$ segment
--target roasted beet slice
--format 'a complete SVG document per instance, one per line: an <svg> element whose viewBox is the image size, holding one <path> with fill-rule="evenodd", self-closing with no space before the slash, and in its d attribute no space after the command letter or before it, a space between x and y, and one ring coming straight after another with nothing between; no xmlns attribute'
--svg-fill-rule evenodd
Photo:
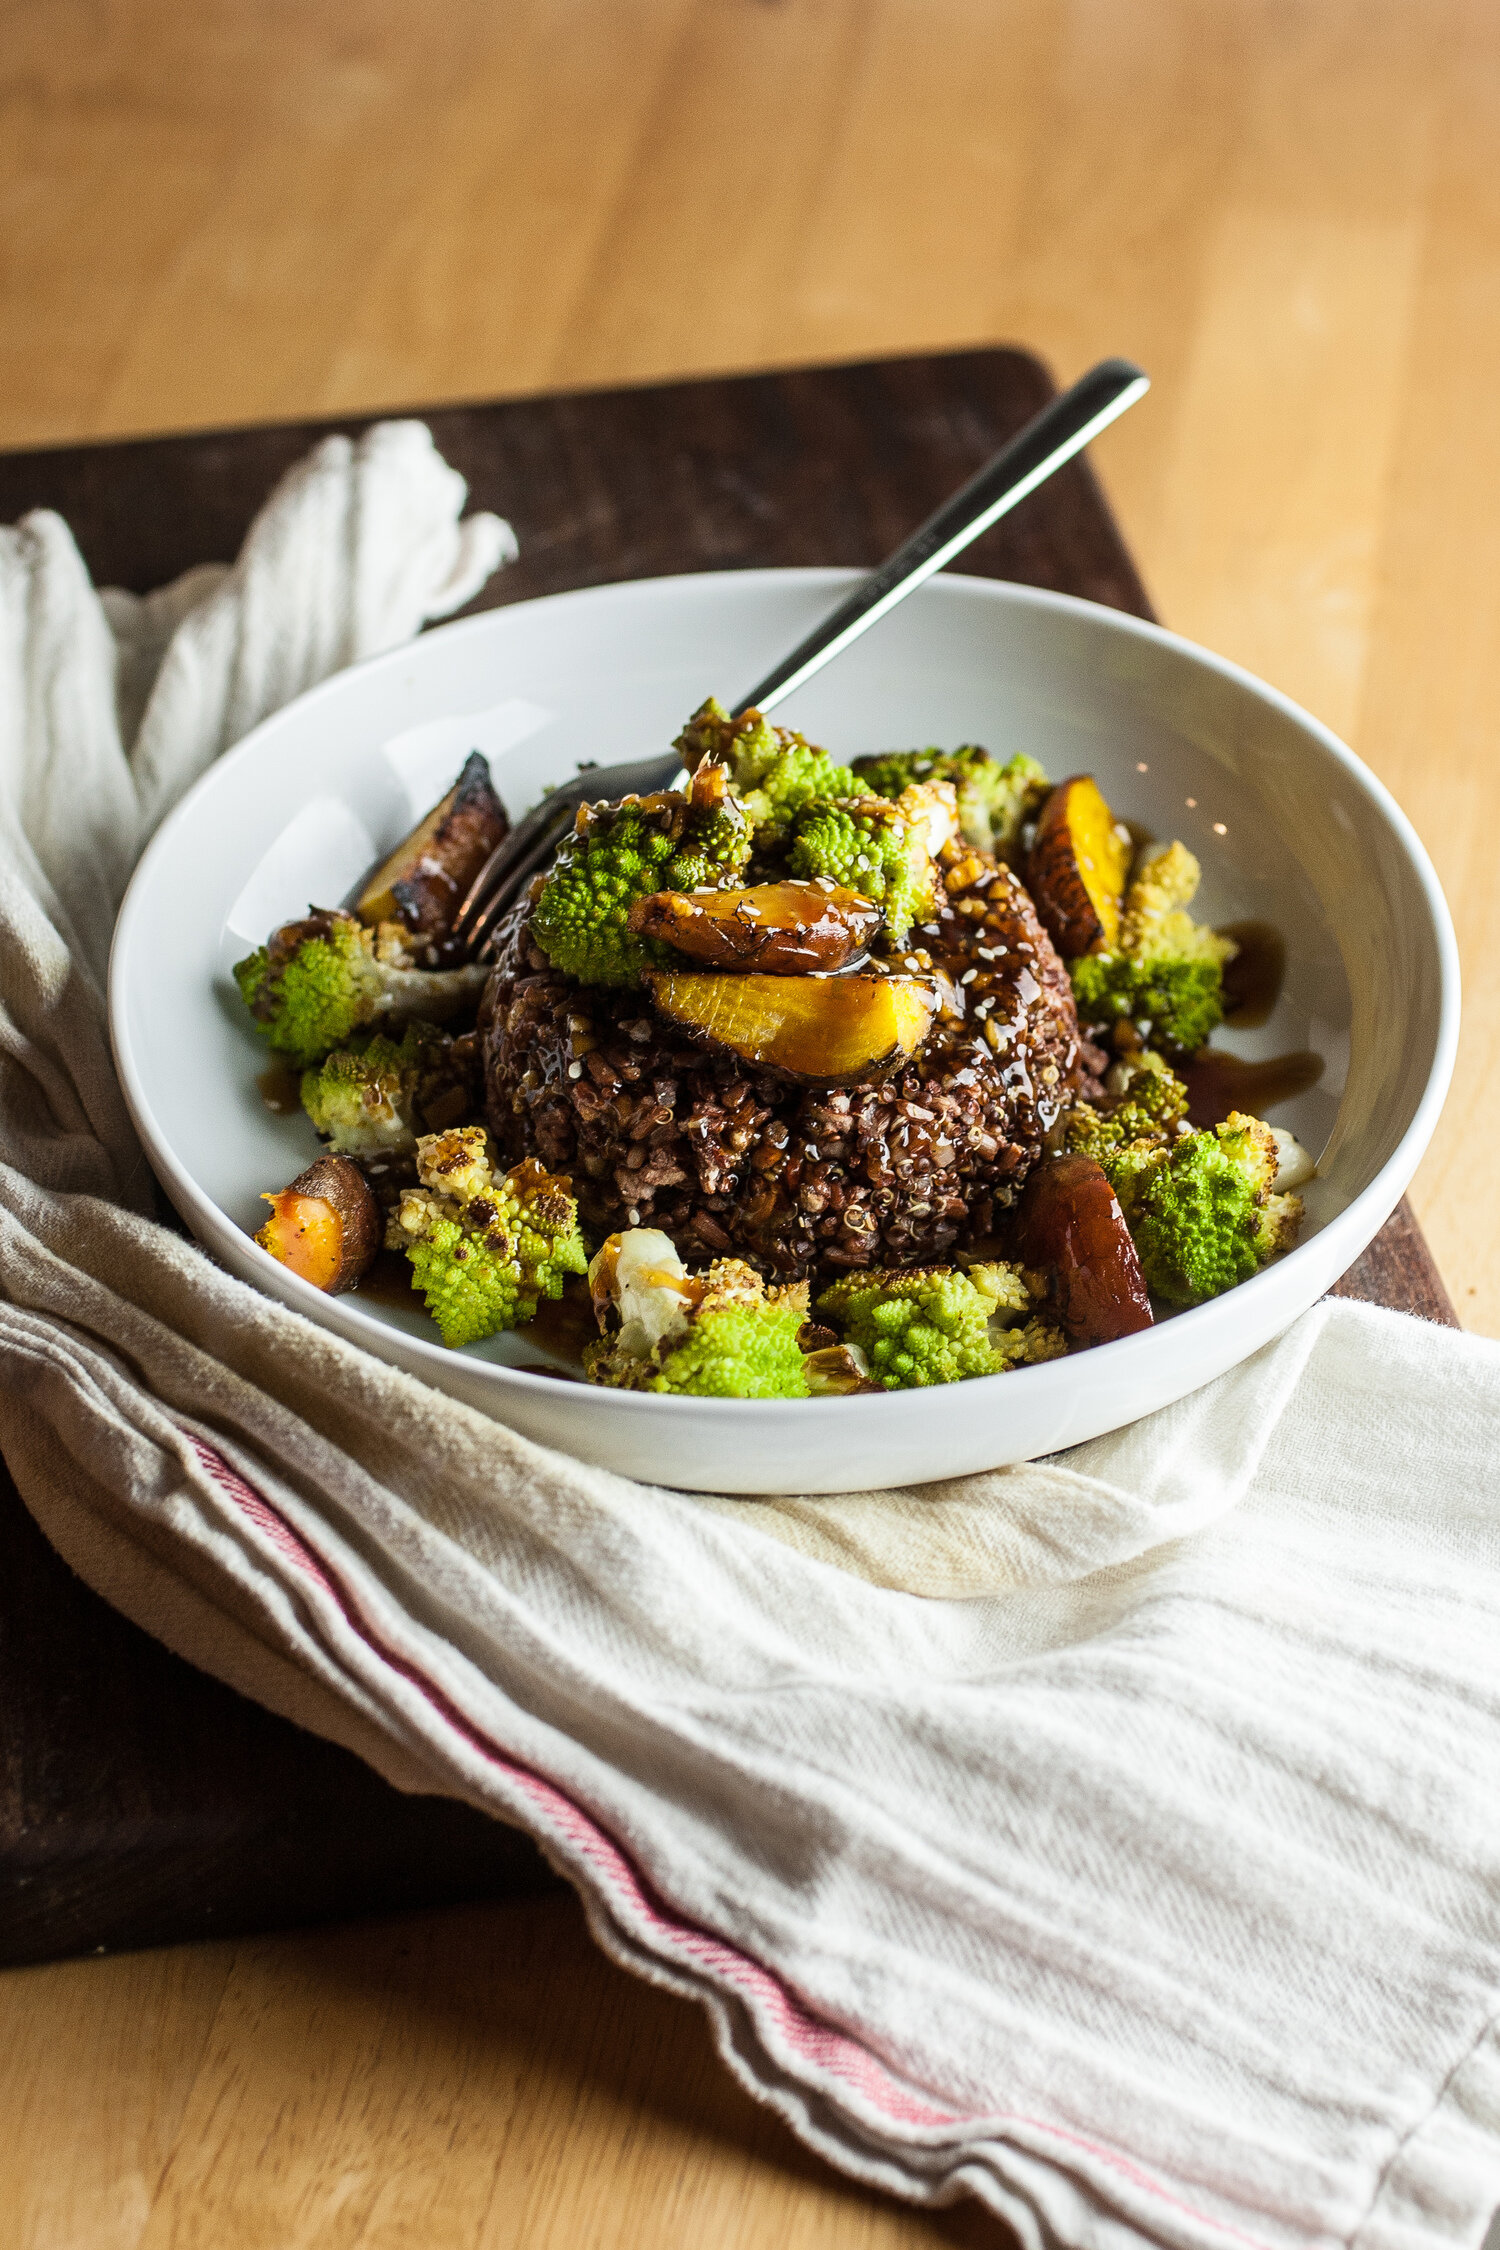
<svg viewBox="0 0 1500 2250"><path fill-rule="evenodd" d="M1151 1327L1153 1317L1135 1246L1110 1183L1099 1165L1087 1157L1068 1155L1043 1160L1030 1174L1020 1202L1015 1248L1022 1264L1042 1274L1050 1311L1073 1344L1090 1347Z"/></svg>
<svg viewBox="0 0 1500 2250"><path fill-rule="evenodd" d="M709 968L737 968L780 976L842 969L864 951L881 924L881 909L860 894L830 882L790 880L738 889L659 893L636 901L630 909L629 928L634 933L663 941Z"/></svg>
<svg viewBox="0 0 1500 2250"><path fill-rule="evenodd" d="M664 1021L731 1052L753 1067L771 1070L802 1084L829 1087L856 1084L898 1067L918 1049L932 1022L938 1002L935 987L914 980L861 975L824 978L652 971L644 977L657 1013Z"/></svg>
<svg viewBox="0 0 1500 2250"><path fill-rule="evenodd" d="M360 919L370 925L394 919L418 936L433 941L447 935L465 893L487 858L509 830L508 816L492 786L487 759L476 751L467 760L456 784L366 881L355 907Z"/></svg>
<svg viewBox="0 0 1500 2250"><path fill-rule="evenodd" d="M368 1184L355 1164L343 1156L325 1154L284 1189L264 1196L273 1213L254 1238L275 1258L317 1288L331 1294L351 1288L369 1268L380 1246L383 1230L381 1214Z"/></svg>
<svg viewBox="0 0 1500 2250"><path fill-rule="evenodd" d="M1057 786L1046 801L1028 861L1025 878L1039 917L1065 959L1114 945L1119 935L1122 898L1132 850L1128 833L1117 822L1091 776L1076 776Z"/></svg>

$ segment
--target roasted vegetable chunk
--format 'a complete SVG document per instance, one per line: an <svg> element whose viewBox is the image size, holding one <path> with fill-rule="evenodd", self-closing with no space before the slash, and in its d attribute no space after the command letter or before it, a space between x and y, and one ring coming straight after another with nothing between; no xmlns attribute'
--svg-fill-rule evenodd
<svg viewBox="0 0 1500 2250"><path fill-rule="evenodd" d="M1155 1295L1180 1306L1200 1303L1247 1279L1295 1243L1304 1211L1301 1196L1282 1190L1282 1180L1309 1178L1311 1163L1295 1141L1248 1114L1235 1113L1214 1128L1181 1133L1165 1145L1139 1141L1105 1158L1108 1173L1135 1241L1145 1279Z"/></svg>
<svg viewBox="0 0 1500 2250"><path fill-rule="evenodd" d="M271 1216L254 1239L281 1263L320 1290L332 1294L352 1287L369 1267L381 1243L381 1217L372 1192L355 1163L337 1155L321 1157L282 1191L262 1197L271 1207Z"/></svg>
<svg viewBox="0 0 1500 2250"><path fill-rule="evenodd" d="M306 919L280 927L266 945L234 966L233 976L262 1037L297 1064L309 1068L334 1049L347 1045L355 1032L378 1023L383 1028L418 1020L443 1024L477 1003L489 972L479 964L440 972L414 966L410 939L392 923L375 933L344 911L312 909Z"/></svg>
<svg viewBox="0 0 1500 2250"><path fill-rule="evenodd" d="M580 807L573 833L561 846L530 923L535 941L553 964L587 985L632 985L646 968L671 957L659 942L633 933L628 922L634 902L666 890L687 891L736 882L751 853L751 831L737 802L727 792L725 767L709 764L697 769L687 793L668 790L610 805Z"/></svg>
<svg viewBox="0 0 1500 2250"><path fill-rule="evenodd" d="M485 1128L474 1126L423 1137L417 1144L418 1187L406 1190L387 1230L387 1246L404 1251L445 1344L455 1349L531 1320L541 1297L560 1298L565 1275L585 1273L588 1264L568 1180L553 1176L531 1157L504 1174L498 1170Z"/></svg>
<svg viewBox="0 0 1500 2250"><path fill-rule="evenodd" d="M1137 1249L1110 1181L1098 1163L1085 1156L1068 1155L1044 1161L1029 1176L1021 1201L1015 1247L1024 1266L1040 1277L1050 1311L1072 1343L1085 1347L1105 1343L1152 1326L1153 1318Z"/></svg>
<svg viewBox="0 0 1500 2250"><path fill-rule="evenodd" d="M819 882L784 881L737 890L658 893L634 903L627 922L632 933L662 942L694 960L714 968L740 968L783 976L841 969L869 945L883 918L872 901L825 878Z"/></svg>
<svg viewBox="0 0 1500 2250"><path fill-rule="evenodd" d="M656 1230L632 1229L610 1237L588 1268L597 1314L609 1332L584 1352L589 1381L609 1387L686 1395L743 1398L804 1398L810 1393L798 1336L807 1319L808 1286L804 1283L768 1288L753 1268L736 1259L715 1260L706 1274L690 1275L669 1238Z"/></svg>
<svg viewBox="0 0 1500 2250"><path fill-rule="evenodd" d="M1178 841L1143 854L1126 894L1117 943L1072 962L1070 968L1080 1019L1097 1024L1124 1017L1134 1021L1140 1036L1181 1055L1196 1052L1223 1018L1223 968L1236 952L1235 942L1194 921L1186 910L1198 888L1201 873L1196 857Z"/></svg>
<svg viewBox="0 0 1500 2250"><path fill-rule="evenodd" d="M945 1268L859 1272L836 1282L818 1298L817 1312L835 1324L869 1367L872 1380L886 1390L938 1385L992 1374L1061 1355L1066 1345L1054 1327L1036 1317L1037 1308L1019 1270L1010 1264L978 1262L966 1272Z"/></svg>
<svg viewBox="0 0 1500 2250"><path fill-rule="evenodd" d="M487 760L476 751L467 760L456 784L367 880L355 907L360 920L370 926L397 920L416 937L432 942L448 934L464 895L487 858L508 832L508 817L492 785Z"/></svg>
<svg viewBox="0 0 1500 2250"><path fill-rule="evenodd" d="M1067 1117L1064 1129L1065 1153L1089 1156L1107 1169L1111 1157L1125 1146L1155 1143L1165 1145L1175 1138L1188 1113L1188 1089L1156 1053L1144 1049L1129 1061L1115 1064L1108 1075L1106 1096L1096 1103L1076 1102Z"/></svg>
<svg viewBox="0 0 1500 2250"><path fill-rule="evenodd" d="M1069 778L1053 791L1044 806L1027 864L1026 880L1039 916L1062 956L1068 960L1116 944L1120 931L1121 905L1132 848L1128 832L1118 824L1091 776Z"/></svg>
<svg viewBox="0 0 1500 2250"><path fill-rule="evenodd" d="M915 980L856 974L831 978L649 971L644 979L659 1017L737 1054L746 1062L811 1086L851 1085L897 1067L915 1052L931 1025L938 1004L935 987Z"/></svg>
<svg viewBox="0 0 1500 2250"><path fill-rule="evenodd" d="M812 801L796 816L788 862L792 875L807 879L825 878L874 900L880 907L893 944L902 945L913 923L933 912L939 888L933 853L947 839L935 825L945 813L956 831L957 816L950 793L946 808L934 790L912 789L897 803L870 797Z"/></svg>
<svg viewBox="0 0 1500 2250"><path fill-rule="evenodd" d="M300 1090L302 1105L315 1130L335 1151L358 1158L405 1156L413 1151L418 1133L436 1131L467 1120L477 1101L475 1042L471 1034L455 1041L429 1024L410 1024L399 1044L380 1034L332 1054L318 1067L303 1073Z"/></svg>
<svg viewBox="0 0 1500 2250"><path fill-rule="evenodd" d="M794 731L773 726L757 709L746 710L736 720L712 697L699 708L674 744L690 771L697 773L705 761L724 765L756 836L757 849L763 853L778 851L798 810L813 801L857 794L859 787L847 768Z"/></svg>
<svg viewBox="0 0 1500 2250"><path fill-rule="evenodd" d="M1005 854L1016 844L1023 824L1035 815L1050 789L1044 770L1035 758L1019 751L1002 763L978 745L965 745L950 753L936 749L878 754L855 759L850 770L870 793L897 800L909 786L945 782L954 785L960 835L973 848Z"/></svg>

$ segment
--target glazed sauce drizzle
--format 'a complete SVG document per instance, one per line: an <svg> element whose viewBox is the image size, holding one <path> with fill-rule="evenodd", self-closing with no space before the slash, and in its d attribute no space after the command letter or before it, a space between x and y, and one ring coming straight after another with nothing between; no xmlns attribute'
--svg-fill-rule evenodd
<svg viewBox="0 0 1500 2250"><path fill-rule="evenodd" d="M1207 1046L1178 1069L1189 1093L1189 1122L1198 1128L1218 1124L1236 1109L1264 1119L1271 1108L1307 1090L1322 1076L1324 1057L1309 1051L1299 1051L1254 1062Z"/></svg>
<svg viewBox="0 0 1500 2250"><path fill-rule="evenodd" d="M1248 920L1222 927L1218 934L1234 941L1239 950L1223 971L1224 1021L1230 1029L1247 1029L1262 1026L1269 1018L1280 995L1286 967L1286 945L1280 931L1268 921Z"/></svg>
<svg viewBox="0 0 1500 2250"><path fill-rule="evenodd" d="M371 1266L354 1287L354 1294L378 1302L409 1309L421 1304L420 1297L414 1297L411 1262L399 1251L382 1248L377 1254Z"/></svg>
<svg viewBox="0 0 1500 2250"><path fill-rule="evenodd" d="M577 1373L582 1373L584 1347L597 1339L599 1332L586 1279L580 1276L568 1276L561 1299L542 1299L531 1323L518 1333ZM526 1372L560 1374L561 1368L527 1365Z"/></svg>
<svg viewBox="0 0 1500 2250"><path fill-rule="evenodd" d="M277 1115L300 1112L300 1074L279 1059L259 1074L256 1083L265 1107Z"/></svg>

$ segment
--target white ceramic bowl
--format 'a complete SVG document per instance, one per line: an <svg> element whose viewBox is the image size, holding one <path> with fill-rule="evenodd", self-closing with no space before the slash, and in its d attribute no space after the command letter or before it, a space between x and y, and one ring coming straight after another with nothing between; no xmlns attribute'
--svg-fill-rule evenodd
<svg viewBox="0 0 1500 2250"><path fill-rule="evenodd" d="M604 587L513 606L456 624L337 676L269 719L213 767L160 830L136 873L117 924L109 1002L116 1060L138 1132L167 1193L194 1233L236 1274L353 1341L539 1440L651 1482L727 1492L824 1491L930 1480L1037 1456L1125 1424L1217 1376L1283 1329L1350 1266L1399 1199L1432 1132L1450 1077L1459 1017L1456 949L1446 907L1422 845L1386 791L1330 732L1269 687L1204 651L1116 611L1010 584L947 575L932 582L777 713L844 758L889 747L981 741L999 754L1029 749L1056 775L1092 770L1119 812L1192 846L1206 871L1197 910L1214 923L1261 916L1278 924L1289 946L1287 985L1267 1026L1220 1042L1252 1057L1310 1046L1326 1059L1321 1083L1274 1114L1321 1159L1300 1247L1245 1285L1148 1332L1066 1360L945 1389L820 1402L738 1402L614 1394L525 1372L511 1362L538 1356L523 1332L450 1354L418 1311L316 1292L256 1245L260 1190L285 1183L317 1153L305 1119L271 1114L256 1090L268 1059L251 1034L228 970L280 920L338 898L448 784L470 748L483 748L513 816L586 757L606 763L664 745L705 694L743 691L833 603L853 574L803 570L705 575Z"/></svg>

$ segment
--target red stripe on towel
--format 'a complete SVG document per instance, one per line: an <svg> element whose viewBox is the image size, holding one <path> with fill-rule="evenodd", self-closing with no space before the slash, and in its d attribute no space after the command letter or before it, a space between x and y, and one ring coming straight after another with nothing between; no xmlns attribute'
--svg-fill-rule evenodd
<svg viewBox="0 0 1500 2250"><path fill-rule="evenodd" d="M521 1763L480 1733L441 1687L379 1638L302 1535L213 1448L188 1430L183 1432L207 1473L274 1548L328 1594L348 1624L388 1668L414 1686L455 1732L494 1766L500 1768L533 1805L545 1830L573 1843L625 1912L619 1918L645 1920L664 1954L676 1956L729 1982L771 2015L788 2043L804 2060L837 2076L895 2123L921 2127L969 2126L997 2128L1007 2117L994 2111L967 2113L942 2108L906 2089L861 2043L811 2016L781 1979L755 1959L684 1919L652 1893L640 1872L603 1828L548 1778ZM1253 2250L1268 2250L1262 2241L1187 2204L1123 2156L1051 2122L1011 2113L1011 2121L1044 2133L1099 2160L1167 2206Z"/></svg>

